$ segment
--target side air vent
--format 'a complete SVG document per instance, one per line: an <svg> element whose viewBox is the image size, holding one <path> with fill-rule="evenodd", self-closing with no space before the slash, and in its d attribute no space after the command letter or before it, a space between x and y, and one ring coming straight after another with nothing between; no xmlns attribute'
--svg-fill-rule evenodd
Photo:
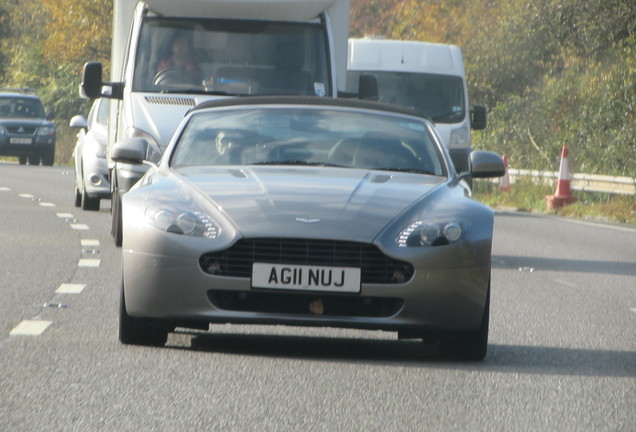
<svg viewBox="0 0 636 432"><path fill-rule="evenodd" d="M194 106L196 103L194 98L187 98L168 96L146 96L146 101L152 104L168 105L179 106Z"/></svg>
<svg viewBox="0 0 636 432"><path fill-rule="evenodd" d="M385 183L391 180L392 176L388 175L376 175L372 178L371 182L374 183Z"/></svg>

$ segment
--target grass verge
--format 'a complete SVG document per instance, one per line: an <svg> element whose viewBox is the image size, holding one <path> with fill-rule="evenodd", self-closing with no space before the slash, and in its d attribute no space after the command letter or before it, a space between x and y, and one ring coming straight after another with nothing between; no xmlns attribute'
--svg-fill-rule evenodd
<svg viewBox="0 0 636 432"><path fill-rule="evenodd" d="M546 196L554 195L554 187L535 183L530 179L519 178L511 187L509 191L502 191L498 183L493 183L486 180L478 180L474 182L473 194L475 198L494 208L512 208L521 211L551 214L588 220L636 225L636 196L630 195L619 195L573 191L573 195L577 198L576 202L556 210L547 210Z"/></svg>

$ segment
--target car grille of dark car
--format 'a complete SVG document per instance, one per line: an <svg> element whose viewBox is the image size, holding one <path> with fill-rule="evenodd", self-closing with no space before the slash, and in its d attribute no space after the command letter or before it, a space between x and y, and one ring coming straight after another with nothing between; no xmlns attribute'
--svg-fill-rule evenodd
<svg viewBox="0 0 636 432"><path fill-rule="evenodd" d="M35 127L13 126L7 126L7 131L12 134L29 135L33 135L35 132Z"/></svg>
<svg viewBox="0 0 636 432"><path fill-rule="evenodd" d="M361 271L361 283L388 284L403 283L409 281L415 272L411 264L391 258L385 255L376 247L370 244L342 241L291 239L242 239L230 248L222 251L204 254L199 261L202 270L207 273L217 275L248 278L251 276L253 262L266 263L277 263L295 265L329 266L344 267L359 267Z"/></svg>

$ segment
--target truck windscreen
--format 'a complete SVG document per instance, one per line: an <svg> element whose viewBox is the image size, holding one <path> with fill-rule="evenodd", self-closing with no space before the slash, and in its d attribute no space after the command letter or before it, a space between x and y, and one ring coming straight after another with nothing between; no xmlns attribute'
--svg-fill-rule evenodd
<svg viewBox="0 0 636 432"><path fill-rule="evenodd" d="M347 71L347 91L358 92L359 75L364 74L369 74L376 77L378 85L378 95L380 101L412 107L419 110L437 123L458 123L464 120L466 116L463 83L461 77L431 74L404 72L382 71Z"/></svg>
<svg viewBox="0 0 636 432"><path fill-rule="evenodd" d="M148 16L143 23L137 45L132 90L144 92L174 92L226 94L231 95L266 94L291 94L323 96L330 93L330 87L328 55L323 27L318 22L298 23L208 19L179 19Z"/></svg>

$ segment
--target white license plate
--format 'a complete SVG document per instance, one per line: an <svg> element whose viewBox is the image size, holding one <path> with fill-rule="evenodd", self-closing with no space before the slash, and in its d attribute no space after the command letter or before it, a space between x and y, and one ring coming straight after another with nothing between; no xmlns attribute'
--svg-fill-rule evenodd
<svg viewBox="0 0 636 432"><path fill-rule="evenodd" d="M330 267L297 265L254 263L252 271L252 286L258 288L268 288L313 291L354 292L360 292L361 268L341 267Z"/></svg>
<svg viewBox="0 0 636 432"><path fill-rule="evenodd" d="M12 137L14 138L10 138L10 144L25 144L29 145L32 144L32 138L22 138Z"/></svg>

